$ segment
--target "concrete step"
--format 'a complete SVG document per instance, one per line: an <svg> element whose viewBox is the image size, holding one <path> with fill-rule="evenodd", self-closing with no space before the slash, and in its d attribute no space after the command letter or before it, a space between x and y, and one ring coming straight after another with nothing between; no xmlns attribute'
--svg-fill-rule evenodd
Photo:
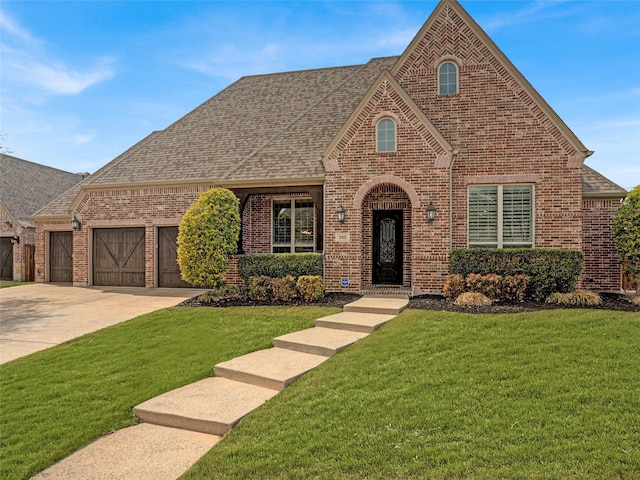
<svg viewBox="0 0 640 480"><path fill-rule="evenodd" d="M354 332L371 333L388 321L395 317L395 315L383 314L362 313L358 312L342 312L337 314L320 318L315 321L315 325L318 327L333 329L345 330Z"/></svg>
<svg viewBox="0 0 640 480"><path fill-rule="evenodd" d="M213 368L216 376L251 384L266 388L280 391L306 372L314 368L326 360L325 356L317 355L279 348L272 348L258 351L218 364Z"/></svg>
<svg viewBox="0 0 640 480"><path fill-rule="evenodd" d="M133 413L144 422L158 425L223 436L246 415L277 394L277 390L266 388L222 378L211 377L168 392L134 407Z"/></svg>
<svg viewBox="0 0 640 480"><path fill-rule="evenodd" d="M147 424L140 424L105 435L33 477L38 480L51 479L135 480L174 480L179 477L219 441L222 437L207 434Z"/></svg>
<svg viewBox="0 0 640 480"><path fill-rule="evenodd" d="M343 309L344 312L354 312L379 314L396 315L406 308L409 302L408 297L402 296L364 296L357 300L344 306Z"/></svg>
<svg viewBox="0 0 640 480"><path fill-rule="evenodd" d="M337 353L367 335L366 333L334 329L330 328L315 327L281 336L272 340L275 347L329 357Z"/></svg>

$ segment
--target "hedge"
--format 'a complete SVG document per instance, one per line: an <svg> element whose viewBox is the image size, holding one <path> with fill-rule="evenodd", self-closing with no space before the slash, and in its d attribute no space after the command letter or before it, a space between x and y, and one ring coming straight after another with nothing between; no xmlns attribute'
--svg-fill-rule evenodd
<svg viewBox="0 0 640 480"><path fill-rule="evenodd" d="M323 277L323 254L319 253L299 253L297 254L250 254L239 256L238 270L240 277L247 282L250 277L255 277L264 276L272 278L280 278L288 276L298 277L308 275Z"/></svg>
<svg viewBox="0 0 640 480"><path fill-rule="evenodd" d="M544 300L551 294L557 292L566 293L574 290L577 284L584 265L584 255L582 251L565 249L479 249L455 249L451 251L450 266L450 274L459 274L465 277L470 274L496 274L505 276L526 275L530 277L528 296L537 300Z"/></svg>

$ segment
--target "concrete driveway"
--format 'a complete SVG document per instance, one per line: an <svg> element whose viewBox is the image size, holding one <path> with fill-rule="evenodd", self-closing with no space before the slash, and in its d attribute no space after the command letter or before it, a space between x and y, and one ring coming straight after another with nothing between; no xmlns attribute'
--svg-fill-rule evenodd
<svg viewBox="0 0 640 480"><path fill-rule="evenodd" d="M50 284L32 284L0 289L0 364L13 360L50 347L74 338L133 318L140 315L175 305L204 291L195 289L159 289L112 287L75 287Z"/></svg>

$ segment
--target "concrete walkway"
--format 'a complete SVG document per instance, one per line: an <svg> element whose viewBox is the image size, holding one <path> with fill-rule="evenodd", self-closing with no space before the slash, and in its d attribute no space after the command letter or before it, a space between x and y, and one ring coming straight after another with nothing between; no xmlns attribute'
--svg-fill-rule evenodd
<svg viewBox="0 0 640 480"><path fill-rule="evenodd" d="M343 312L316 320L316 327L282 336L273 340L273 348L254 352L219 364L214 367L215 376L177 389L151 399L135 407L132 411L143 423L116 432L101 438L37 475L33 479L81 479L175 480L212 447L246 415L257 408L302 375L322 363L331 356L371 333L402 311L408 305L408 298L390 297L364 297L357 301L345 306Z"/></svg>
<svg viewBox="0 0 640 480"><path fill-rule="evenodd" d="M0 289L0 364L16 359L111 325L125 321L146 313L175 305L204 291L195 289L187 289L103 287L75 287L63 285L38 283Z"/></svg>

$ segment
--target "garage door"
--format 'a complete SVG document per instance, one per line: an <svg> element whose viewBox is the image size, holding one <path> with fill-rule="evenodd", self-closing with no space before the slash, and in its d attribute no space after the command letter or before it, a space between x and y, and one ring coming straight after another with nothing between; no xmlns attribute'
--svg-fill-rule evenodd
<svg viewBox="0 0 640 480"><path fill-rule="evenodd" d="M11 241L10 237L0 237L0 280L13 280L13 245Z"/></svg>
<svg viewBox="0 0 640 480"><path fill-rule="evenodd" d="M158 266L159 270L158 275L158 287L184 288L192 286L184 281L181 277L179 265L177 259L177 243L178 227L163 227L158 229Z"/></svg>
<svg viewBox="0 0 640 480"><path fill-rule="evenodd" d="M73 263L72 259L73 247L73 236L72 232L50 232L50 282L72 283L73 279Z"/></svg>
<svg viewBox="0 0 640 480"><path fill-rule="evenodd" d="M93 284L100 286L145 286L145 228L121 228L117 229L93 229Z"/></svg>

